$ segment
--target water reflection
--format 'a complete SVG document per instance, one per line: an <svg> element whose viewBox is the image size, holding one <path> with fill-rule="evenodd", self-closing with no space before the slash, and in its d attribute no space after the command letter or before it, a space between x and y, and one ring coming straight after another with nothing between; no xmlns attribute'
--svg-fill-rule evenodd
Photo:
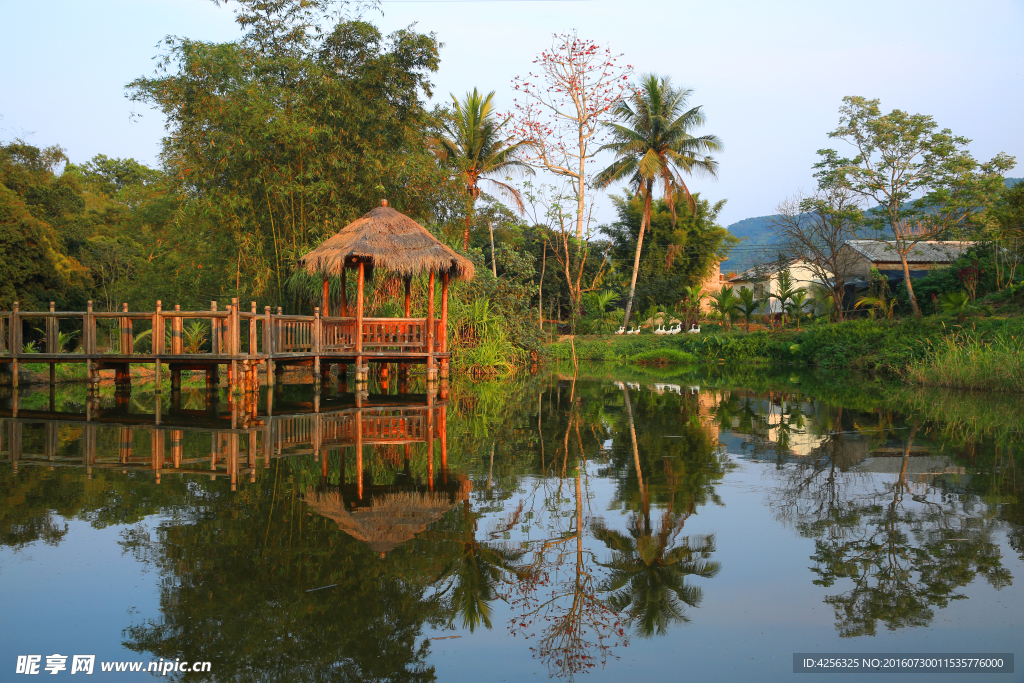
<svg viewBox="0 0 1024 683"><path fill-rule="evenodd" d="M728 599L727 568L756 584L758 566L736 566L736 530L704 523L706 513L754 497L769 510L781 534L807 539L788 582L825 587L839 637L880 636L883 631L926 627L976 582L999 590L1013 581L1001 551L1002 533L1021 552L1020 451L1012 426L986 425L960 405L955 425L904 396L834 395L805 377L798 386L787 376L740 383L715 375L618 382L555 373L507 384L456 385L443 395L396 393L378 385L372 394L315 391L313 387L284 387L249 404L215 394L186 392L165 402L145 393L89 400L73 392L0 399L0 486L8 503L0 509L0 544L12 549L65 541L72 518L121 529L120 547L159 575L160 611L124 628L124 648L156 657L214 661L218 680L436 680L436 638L491 632L504 637L504 657L534 657L553 676L569 679L614 662L632 642L688 642L712 605ZM757 490L725 493L730 476L753 464L764 475ZM743 605L742 613L758 620L757 605Z"/></svg>

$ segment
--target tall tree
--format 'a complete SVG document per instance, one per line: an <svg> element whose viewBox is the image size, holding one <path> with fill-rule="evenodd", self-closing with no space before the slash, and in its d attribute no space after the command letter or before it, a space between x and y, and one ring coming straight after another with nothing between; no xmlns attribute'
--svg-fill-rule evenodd
<svg viewBox="0 0 1024 683"><path fill-rule="evenodd" d="M728 255L729 250L739 241L717 221L726 200L711 203L696 193L694 197L695 212L683 212L675 219L667 201L661 199L653 200L645 234L644 251L636 283L634 308L643 309L652 304L681 307L683 301L693 299L694 293L689 288L694 286L699 293L709 272ZM627 275L635 254L635 249L643 217L644 204L642 198L612 196L618 217L617 221L601 228L612 241L611 256L617 271ZM694 308L694 322L700 311Z"/></svg>
<svg viewBox="0 0 1024 683"><path fill-rule="evenodd" d="M632 67L617 64L621 55L613 54L610 49L580 37L574 32L554 35L551 48L542 52L533 62L539 65L539 72L516 77L513 81L516 92L523 94L523 101L517 99L513 118L515 135L529 144L531 162L568 182L576 204L574 217L576 241L582 242L588 217L586 194L592 171L588 171L588 165L601 147L604 125L610 118L610 113L624 96Z"/></svg>
<svg viewBox="0 0 1024 683"><path fill-rule="evenodd" d="M820 186L811 196L799 194L780 203L770 221L771 230L783 245L784 254L791 259L802 259L828 292L839 320L843 319L843 304L846 282L858 257L856 252L844 246L848 240L858 238L858 228L863 220L863 214L852 193L843 186Z"/></svg>
<svg viewBox="0 0 1024 683"><path fill-rule="evenodd" d="M502 135L503 123L497 121L493 104L494 90L484 97L474 88L461 102L452 94L454 107L448 116L440 117L438 131L428 139L433 151L444 164L458 173L464 184L468 199L462 249L468 249L475 204L481 192L480 181L485 180L493 184L501 193L512 200L522 214L524 208L521 195L515 187L490 177L495 174L532 173L532 169L518 158L524 151L525 141L511 142Z"/></svg>
<svg viewBox="0 0 1024 683"><path fill-rule="evenodd" d="M616 181L627 181L630 187L644 202L643 215L635 253L629 296L623 324L627 326L633 306L645 229L649 226L655 182L661 187L674 216L676 198L681 195L689 202L691 211L695 211L695 203L681 175L696 172L717 175L718 163L709 155L722 149L722 142L714 135L695 137L689 131L704 124L705 117L701 107L686 108L692 90L674 88L669 79L649 74L635 87L629 97L617 103L613 111L620 123L609 124L614 141L603 147L615 152L615 161L596 176L597 185L605 187Z"/></svg>
<svg viewBox="0 0 1024 683"><path fill-rule="evenodd" d="M162 159L170 176L190 201L182 207L179 222L191 221L194 238L203 240L203 248L192 250L193 270L217 270L215 282L236 284L227 293L286 302L284 283L299 254L378 204L381 198L426 224L440 224L462 214L462 200L448 171L438 166L424 135L431 119L423 103L432 94L428 75L438 68L438 44L434 37L403 29L386 37L367 21L334 21L329 0L239 0L236 18L246 32L236 43L212 44L184 38L168 38L160 70L153 78L139 78L128 86L132 99L156 106L168 119Z"/></svg>
<svg viewBox="0 0 1024 683"><path fill-rule="evenodd" d="M921 315L912 285L907 256L922 241L960 237L971 232L979 215L997 200L1002 189L1002 174L1014 165L1013 158L1001 153L985 164L978 163L967 150L970 139L954 135L950 129L939 129L933 117L896 110L882 115L878 100L855 96L843 98L839 126L828 135L856 147L857 155L852 158L843 158L834 149L820 150L821 161L817 164L819 181L841 186L875 204L868 212L869 223L879 231L879 239L891 243L902 264L908 297L914 316Z"/></svg>

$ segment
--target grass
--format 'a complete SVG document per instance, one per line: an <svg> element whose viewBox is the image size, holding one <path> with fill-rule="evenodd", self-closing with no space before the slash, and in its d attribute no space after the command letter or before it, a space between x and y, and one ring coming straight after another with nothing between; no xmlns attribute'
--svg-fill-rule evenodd
<svg viewBox="0 0 1024 683"><path fill-rule="evenodd" d="M1024 344L1020 337L1007 333L1001 333L988 338L960 331L939 340L934 346L934 350L925 357L909 364L903 376L912 384L950 388L999 392L1024 392Z"/></svg>
<svg viewBox="0 0 1024 683"><path fill-rule="evenodd" d="M665 337L648 334L625 336L577 336L574 342L579 361L612 361L620 363L681 364L697 362L747 366L788 364L816 366L827 369L846 369L905 379L912 384L993 391L1024 392L1020 357L1024 351L1024 319L1018 316L988 317L972 321L969 328L961 326L954 317L932 316L918 320L910 318L893 321L861 319L836 323L819 322L800 329L764 330L747 333L737 330ZM572 361L570 342L562 341L547 345L546 354L553 360Z"/></svg>

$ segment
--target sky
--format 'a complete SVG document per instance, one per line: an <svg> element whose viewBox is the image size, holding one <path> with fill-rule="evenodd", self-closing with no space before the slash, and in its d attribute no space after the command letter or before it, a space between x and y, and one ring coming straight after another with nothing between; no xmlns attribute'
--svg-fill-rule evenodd
<svg viewBox="0 0 1024 683"><path fill-rule="evenodd" d="M1003 150L1022 162L1009 176L1024 176L1024 0L928 0L861 0L857 2L620 0L387 0L364 15L386 33L415 24L420 32L434 32L443 44L440 71L433 76L436 100L473 89L494 90L498 108L512 108L512 77L528 72L537 53L551 45L553 33L569 31L609 47L637 70L671 77L675 85L694 89L690 104L703 106L708 123L698 132L718 134L724 144L718 178L694 178L687 185L710 200L728 199L719 220L724 224L773 213L776 204L797 191L813 189L812 166L819 148L844 146L826 135L838 125L838 110L846 94L880 99L883 111L896 109L932 115L940 126L972 139L971 152L985 160ZM78 164L100 154L157 164L164 123L160 113L126 99L125 85L136 77L152 74L159 41L168 34L209 41L230 41L240 36L231 8L205 0L53 0L46 2L0 0L0 22L5 28L0 53L0 141L22 138L41 147L59 143ZM599 222L614 220L607 196L597 202Z"/></svg>

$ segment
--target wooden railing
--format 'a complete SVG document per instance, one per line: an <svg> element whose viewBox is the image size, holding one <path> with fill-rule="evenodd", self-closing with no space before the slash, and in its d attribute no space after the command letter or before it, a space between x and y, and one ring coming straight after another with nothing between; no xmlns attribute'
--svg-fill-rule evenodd
<svg viewBox="0 0 1024 683"><path fill-rule="evenodd" d="M24 312L15 307L13 311L0 313L0 354L30 361L51 362L98 355L114 360L179 357L198 360L203 358L238 359L294 354L307 355L326 355L357 352L357 334L363 350L370 352L421 353L446 351L443 326L440 320L433 320L433 347L428 349L427 318L364 318L358 334L356 318L284 315L272 312L268 306L259 314L253 302L250 311L241 311L236 302L220 311L214 302L209 311L163 310L158 302L154 312L128 311L126 303L120 312L95 312L90 305L86 312L58 312L53 310L42 312ZM26 325L34 327L42 333L39 346L26 353L24 337ZM63 346L60 337L62 331L68 336ZM144 344L140 343L143 336L149 337Z"/></svg>

